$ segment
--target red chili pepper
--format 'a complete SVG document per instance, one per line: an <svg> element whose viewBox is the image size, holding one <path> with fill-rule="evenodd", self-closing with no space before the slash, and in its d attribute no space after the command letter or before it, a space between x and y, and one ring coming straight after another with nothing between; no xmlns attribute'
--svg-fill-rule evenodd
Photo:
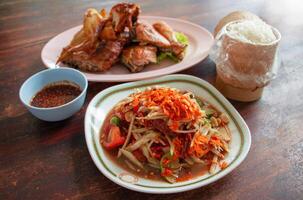
<svg viewBox="0 0 303 200"><path fill-rule="evenodd" d="M122 136L119 127L114 125L115 126L112 126L108 134L106 139L103 143L103 146L108 149L112 149L121 146L125 141L125 137Z"/></svg>
<svg viewBox="0 0 303 200"><path fill-rule="evenodd" d="M139 106L135 106L134 108L133 106L133 110L136 114L139 108Z"/></svg>
<svg viewBox="0 0 303 200"><path fill-rule="evenodd" d="M163 165L167 165L172 161L166 158L164 158L162 162Z"/></svg>
<svg viewBox="0 0 303 200"><path fill-rule="evenodd" d="M138 99L136 97L132 103L134 113L135 112L137 112L139 108L139 103L140 103Z"/></svg>
<svg viewBox="0 0 303 200"><path fill-rule="evenodd" d="M168 168L164 168L164 171L160 174L163 176L171 176L173 174L172 170Z"/></svg>
<svg viewBox="0 0 303 200"><path fill-rule="evenodd" d="M152 146L151 149L152 153L153 152L152 156L155 158L160 159L163 155L164 154L163 149L164 146L160 146L156 145L158 146Z"/></svg>
<svg viewBox="0 0 303 200"><path fill-rule="evenodd" d="M152 156L157 159L160 159L162 156L162 154L157 153L153 153Z"/></svg>

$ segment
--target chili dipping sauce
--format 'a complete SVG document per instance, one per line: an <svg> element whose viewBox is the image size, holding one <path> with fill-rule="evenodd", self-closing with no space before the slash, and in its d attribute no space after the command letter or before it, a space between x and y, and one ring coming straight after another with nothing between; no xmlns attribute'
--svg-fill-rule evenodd
<svg viewBox="0 0 303 200"><path fill-rule="evenodd" d="M37 107L43 108L47 108L59 106L63 105L71 101L76 98L80 95L82 91L79 85L76 84L72 82L68 81L64 80L66 81L60 81L52 83L47 85L34 96L31 101L30 105Z"/></svg>

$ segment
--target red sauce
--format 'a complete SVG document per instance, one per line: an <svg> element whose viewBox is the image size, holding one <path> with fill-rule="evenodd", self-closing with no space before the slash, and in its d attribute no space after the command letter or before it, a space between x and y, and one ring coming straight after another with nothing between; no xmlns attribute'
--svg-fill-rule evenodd
<svg viewBox="0 0 303 200"><path fill-rule="evenodd" d="M48 108L53 107L60 106L67 103L71 101L80 95L82 91L80 87L76 84L68 81L61 81L59 82L55 82L50 84L46 86L34 96L30 104L35 107Z"/></svg>

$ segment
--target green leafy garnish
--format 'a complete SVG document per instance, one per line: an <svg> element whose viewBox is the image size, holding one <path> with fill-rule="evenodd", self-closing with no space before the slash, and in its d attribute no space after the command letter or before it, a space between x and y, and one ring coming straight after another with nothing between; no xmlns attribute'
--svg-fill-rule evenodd
<svg viewBox="0 0 303 200"><path fill-rule="evenodd" d="M188 37L184 34L180 32L176 32L174 33L177 40L179 42L182 44L188 45L189 44Z"/></svg>
<svg viewBox="0 0 303 200"><path fill-rule="evenodd" d="M110 121L110 124L118 126L120 125L120 118L116 116L113 116Z"/></svg>
<svg viewBox="0 0 303 200"><path fill-rule="evenodd" d="M175 62L179 62L178 58L175 56L170 52L160 52L160 53L157 57L157 61L158 63L162 61L167 58L168 58L173 61Z"/></svg>
<svg viewBox="0 0 303 200"><path fill-rule="evenodd" d="M160 52L157 57L157 61L158 63L162 61L167 58L175 62L179 62L180 60L170 52ZM188 39L186 35L180 32L174 32L174 34L178 42L182 44L188 45L189 43Z"/></svg>

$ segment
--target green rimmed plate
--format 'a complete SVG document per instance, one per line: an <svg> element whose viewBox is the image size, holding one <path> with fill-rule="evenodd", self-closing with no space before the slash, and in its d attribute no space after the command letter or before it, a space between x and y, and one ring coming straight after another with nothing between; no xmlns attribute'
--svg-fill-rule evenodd
<svg viewBox="0 0 303 200"><path fill-rule="evenodd" d="M111 87L97 94L90 103L87 109L85 117L85 136L87 145L91 156L98 169L108 178L112 181L126 188L140 192L151 193L175 193L190 190L204 186L213 182L225 176L238 166L245 158L250 148L251 142L251 137L250 132L245 122L233 106L229 103L227 99L210 84L196 77L187 75L169 75L157 79L128 83L123 84ZM154 85L167 86L182 89L190 90L195 94L204 98L214 105L221 111L226 113L230 119L229 127L232 133L232 140L230 144L230 151L225 160L229 163L228 167L223 170L217 170L215 174L207 174L200 176L188 181L172 184L142 178L136 176L121 168L110 160L105 154L99 142L99 131L107 114L113 107L118 102L132 93L138 88L143 89Z"/></svg>

